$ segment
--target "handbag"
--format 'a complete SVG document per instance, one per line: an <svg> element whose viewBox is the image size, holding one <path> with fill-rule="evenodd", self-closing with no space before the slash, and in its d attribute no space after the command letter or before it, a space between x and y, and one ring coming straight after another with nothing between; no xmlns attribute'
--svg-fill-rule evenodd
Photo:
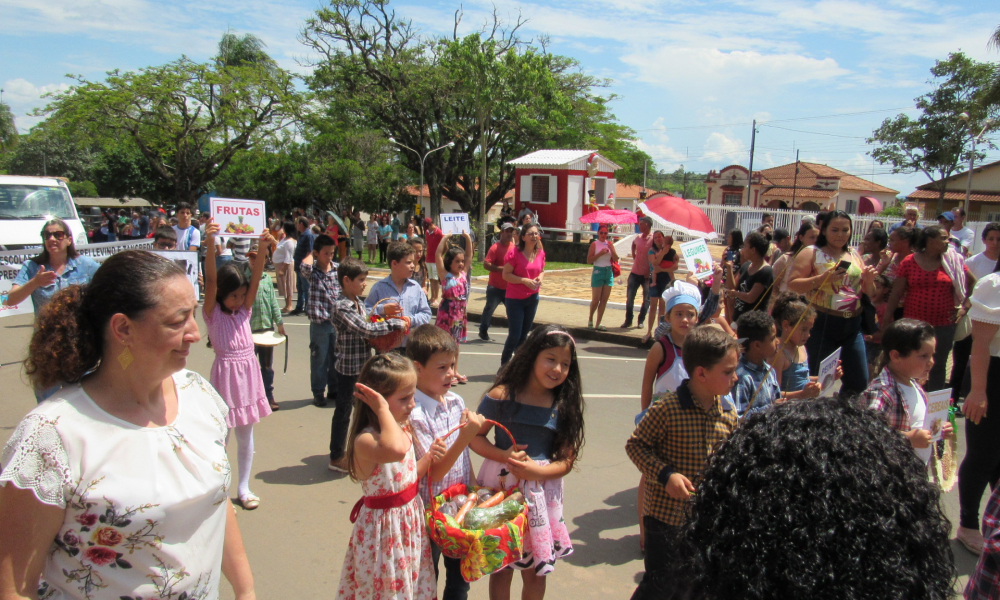
<svg viewBox="0 0 1000 600"><path fill-rule="evenodd" d="M879 328L877 318L876 308L869 297L863 293L861 297L860 308L861 319L860 326L861 332L865 335L873 335L879 332Z"/></svg>
<svg viewBox="0 0 1000 600"><path fill-rule="evenodd" d="M613 276L616 278L621 276L621 267L619 261L612 261L611 265Z"/></svg>

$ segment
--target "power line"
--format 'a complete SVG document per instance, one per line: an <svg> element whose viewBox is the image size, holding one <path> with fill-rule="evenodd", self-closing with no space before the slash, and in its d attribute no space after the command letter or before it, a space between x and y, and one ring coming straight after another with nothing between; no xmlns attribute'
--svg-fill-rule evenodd
<svg viewBox="0 0 1000 600"><path fill-rule="evenodd" d="M757 124L760 124L825 119L849 116L906 110L914 108L913 106L907 107L881 109L843 113L835 113L831 114L814 116L782 119L776 119L768 121L762 121ZM692 126L670 127L659 127L634 130L637 131L672 131L702 129L733 127L739 127L751 125L750 121L737 123Z"/></svg>
<svg viewBox="0 0 1000 600"><path fill-rule="evenodd" d="M783 127L775 125L770 125L766 123L762 125L782 130L808 134L835 137L839 138L862 139L868 139L868 136L852 136L819 132L801 130Z"/></svg>

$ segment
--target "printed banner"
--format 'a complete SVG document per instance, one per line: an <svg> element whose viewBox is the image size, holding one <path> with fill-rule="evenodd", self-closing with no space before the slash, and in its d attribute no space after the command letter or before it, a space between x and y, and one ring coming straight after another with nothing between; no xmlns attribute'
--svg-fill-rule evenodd
<svg viewBox="0 0 1000 600"><path fill-rule="evenodd" d="M196 298L200 295L199 284L199 267L198 252L194 251L178 251L150 250L151 253L161 256L178 264L185 272L195 291Z"/></svg>
<svg viewBox="0 0 1000 600"><path fill-rule="evenodd" d="M0 251L0 301L5 300L14 280L20 272L23 263L38 255L41 251L41 247L9 251ZM89 256L99 263L104 261L107 257L124 250L152 248L152 239L146 239L119 241L77 246L76 250L79 255ZM33 306L30 297L13 307L0 306L0 318L22 314L29 314L33 312ZM194 262L197 266L197 257Z"/></svg>
<svg viewBox="0 0 1000 600"><path fill-rule="evenodd" d="M688 271L695 275L697 279L702 280L712 276L714 268L713 259L705 239L700 238L680 244L680 248Z"/></svg>
<svg viewBox="0 0 1000 600"><path fill-rule="evenodd" d="M442 213L440 216L440 227L444 235L463 234L461 233L471 234L469 219L468 213Z"/></svg>
<svg viewBox="0 0 1000 600"><path fill-rule="evenodd" d="M220 227L218 238L224 242L230 238L241 237L259 238L266 229L266 210L264 201L256 200L233 199L213 197L210 201L210 215Z"/></svg>

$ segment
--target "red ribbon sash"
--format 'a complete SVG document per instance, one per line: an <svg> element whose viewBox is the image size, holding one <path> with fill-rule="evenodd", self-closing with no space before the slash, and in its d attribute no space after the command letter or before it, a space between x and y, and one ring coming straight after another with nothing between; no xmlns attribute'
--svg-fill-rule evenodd
<svg viewBox="0 0 1000 600"><path fill-rule="evenodd" d="M418 482L414 481L410 486L399 492L382 496L364 496L358 500L352 510L350 517L351 524L355 522L363 505L371 509L378 509L383 510L391 508L403 506L408 503L416 497L418 489Z"/></svg>

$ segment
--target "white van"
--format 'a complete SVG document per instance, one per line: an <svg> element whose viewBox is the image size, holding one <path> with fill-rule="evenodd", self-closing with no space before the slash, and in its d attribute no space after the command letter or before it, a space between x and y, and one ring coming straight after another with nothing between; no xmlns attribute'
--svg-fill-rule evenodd
<svg viewBox="0 0 1000 600"><path fill-rule="evenodd" d="M88 243L85 227L79 217L73 199L65 182L58 178L0 175L0 250L18 250L28 247L42 247L41 233L44 222L53 218L59 218L66 222L70 229L76 246Z"/></svg>

